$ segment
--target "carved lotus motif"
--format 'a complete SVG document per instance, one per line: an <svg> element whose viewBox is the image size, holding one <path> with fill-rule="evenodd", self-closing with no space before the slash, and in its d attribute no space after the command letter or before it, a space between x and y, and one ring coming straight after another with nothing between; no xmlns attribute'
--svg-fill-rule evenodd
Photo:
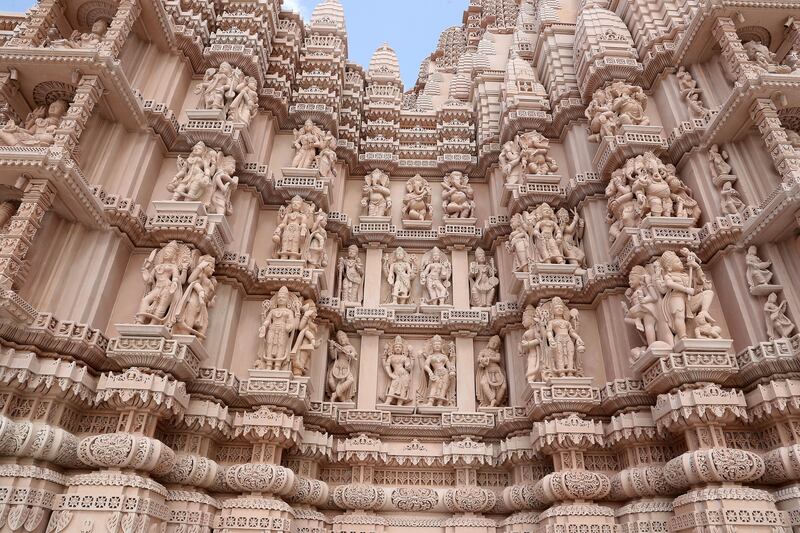
<svg viewBox="0 0 800 533"><path fill-rule="evenodd" d="M542 484L548 497L551 501L592 500L601 499L608 495L611 487L609 478L605 475L595 472L583 470L567 470L550 474L543 478Z"/></svg>

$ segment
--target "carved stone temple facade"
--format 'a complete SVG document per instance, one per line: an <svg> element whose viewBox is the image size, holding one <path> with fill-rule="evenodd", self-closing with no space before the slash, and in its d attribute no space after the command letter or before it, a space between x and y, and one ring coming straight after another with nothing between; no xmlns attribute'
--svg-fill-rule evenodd
<svg viewBox="0 0 800 533"><path fill-rule="evenodd" d="M412 87L403 87L395 51L383 44L364 67L349 61L344 9L338 0L321 0L307 21L282 6L280 0L42 0L25 14L0 13L0 531L35 533L734 533L800 533L800 200L800 2L791 0L463 0L463 24L444 30Z"/></svg>

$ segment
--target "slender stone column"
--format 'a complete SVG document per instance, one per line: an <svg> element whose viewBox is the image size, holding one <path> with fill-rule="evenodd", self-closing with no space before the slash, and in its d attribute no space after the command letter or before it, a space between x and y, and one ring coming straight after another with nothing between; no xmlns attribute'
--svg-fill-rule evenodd
<svg viewBox="0 0 800 533"><path fill-rule="evenodd" d="M66 114L62 119L57 133L53 148L59 147L69 152L74 152L81 134L87 123L94 107L102 95L103 87L97 75L82 75L75 94Z"/></svg>
<svg viewBox="0 0 800 533"><path fill-rule="evenodd" d="M382 281L382 256L383 250L378 247L370 247L366 249L366 258L364 272L364 307L376 307L380 305Z"/></svg>
<svg viewBox="0 0 800 533"><path fill-rule="evenodd" d="M358 409L367 410L374 410L376 405L377 389L377 379L379 372L383 371L380 367L380 361L379 344L381 332L376 330L367 330L358 333L361 335L361 350L359 362L357 405Z"/></svg>
<svg viewBox="0 0 800 533"><path fill-rule="evenodd" d="M468 309L470 305L469 270L469 262L468 251L465 249L453 249L451 254L452 256L452 285L453 305L455 309Z"/></svg>
<svg viewBox="0 0 800 533"><path fill-rule="evenodd" d="M456 347L457 389L456 388L457 405L460 412L474 412L476 408L475 367L474 340L474 334L470 332L454 332Z"/></svg>
<svg viewBox="0 0 800 533"><path fill-rule="evenodd" d="M21 283L26 264L25 259L33 243L45 214L52 204L56 193L47 180L37 180L28 181L20 204L15 214L10 220L8 225L0 236L0 288L10 289L16 284ZM8 206L4 205L2 209L7 210Z"/></svg>
<svg viewBox="0 0 800 533"><path fill-rule="evenodd" d="M138 0L122 0L119 4L116 14L110 24L101 44L101 50L110 51L113 57L117 57L141 10Z"/></svg>
<svg viewBox="0 0 800 533"><path fill-rule="evenodd" d="M723 67L727 75L731 81L742 82L757 75L755 65L751 64L736 30L736 24L729 18L725 17L721 17L716 20L713 30L714 35L718 42L722 50L723 62Z"/></svg>

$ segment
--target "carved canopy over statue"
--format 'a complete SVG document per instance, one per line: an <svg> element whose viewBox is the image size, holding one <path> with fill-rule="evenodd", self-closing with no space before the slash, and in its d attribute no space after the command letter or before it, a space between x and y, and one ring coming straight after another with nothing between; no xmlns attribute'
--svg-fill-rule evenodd
<svg viewBox="0 0 800 533"><path fill-rule="evenodd" d="M405 220L420 221L431 220L432 216L432 211L431 188L428 182L418 174L408 180L406 184L406 192L404 196L402 208L402 218Z"/></svg>
<svg viewBox="0 0 800 533"><path fill-rule="evenodd" d="M56 28L51 28L48 33L48 37L43 44L52 48L86 49L99 48L100 45L108 30L109 24L109 20L100 18L93 23L90 31L83 33L77 30L73 31L68 39L63 39Z"/></svg>
<svg viewBox="0 0 800 533"><path fill-rule="evenodd" d="M206 70L203 80L195 89L195 94L201 95L200 102L200 108L210 110L220 110L224 112L227 120L243 124L247 126L256 115L258 108L258 92L256 79L251 76L247 76L237 67L233 67L229 62L222 62L218 68L210 68Z"/></svg>
<svg viewBox="0 0 800 533"><path fill-rule="evenodd" d="M469 183L469 178L460 171L454 171L444 177L442 195L443 218L456 218L467 219L473 217L475 208L474 191L472 187Z"/></svg>
<svg viewBox="0 0 800 533"><path fill-rule="evenodd" d="M450 278L452 274L452 267L450 262L437 246L423 255L420 276L420 280L423 290L423 303L433 305L445 305L449 296Z"/></svg>
<svg viewBox="0 0 800 533"><path fill-rule="evenodd" d="M587 107L585 114L589 121L590 141L599 142L603 137L617 135L621 126L628 125L649 125L650 121L645 113L647 98L642 88L621 81L617 81L602 89L598 89L593 95L592 100Z"/></svg>
<svg viewBox="0 0 800 533"><path fill-rule="evenodd" d="M627 323L634 325L644 338L647 345L633 350L633 355L636 359L646 348L672 348L678 340L690 338L707 339L720 339L721 329L709 312L714 295L712 284L701 268L700 259L692 252L684 247L679 255L672 251L665 252L646 266L635 265L629 275L629 288L626 292L627 304L623 303Z"/></svg>
<svg viewBox="0 0 800 533"><path fill-rule="evenodd" d="M136 322L140 324L163 325L172 329L172 333L195 335L203 340L208 326L208 307L213 305L217 282L213 277L215 260L212 256L204 255L182 243L172 241L160 249L152 251L142 267L142 274L145 284L145 293L136 316Z"/></svg>
<svg viewBox="0 0 800 533"><path fill-rule="evenodd" d="M337 141L331 133L323 130L308 119L303 126L294 130L294 141L293 146L296 152L292 162L292 167L306 169L317 168L321 177L326 178L334 178L336 174L334 166L337 159L336 151Z"/></svg>
<svg viewBox="0 0 800 533"><path fill-rule="evenodd" d="M701 214L698 203L693 199L691 189L677 177L674 166L665 164L651 152L629 159L623 167L613 172L605 192L608 200L609 215L611 226L609 233L612 243L625 227L637 227L644 217L676 217L691 218L696 224Z"/></svg>
<svg viewBox="0 0 800 533"><path fill-rule="evenodd" d="M523 325L526 329L519 346L519 354L527 357L527 369L526 376L529 381L544 381L552 377L579 376L583 371L578 357L585 352L585 344L578 333L579 325L579 312L575 309L569 310L561 298L555 296L552 300L541 303L536 307L529 305L523 313Z"/></svg>
<svg viewBox="0 0 800 533"><path fill-rule="evenodd" d="M499 157L501 171L505 177L506 183L511 184L523 183L525 174L547 175L558 171L558 166L555 160L549 156L549 140L539 132L534 130L515 137L514 141L505 142Z"/></svg>
<svg viewBox="0 0 800 533"><path fill-rule="evenodd" d="M307 376L311 356L320 343L317 320L317 309L313 300L308 299L303 302L297 294L290 292L284 285L273 297L262 302L262 323L258 333L260 340L258 354L255 366L257 369L274 370L291 370L294 376Z"/></svg>
<svg viewBox="0 0 800 533"><path fill-rule="evenodd" d="M273 257L278 259L305 260L311 268L321 268L327 264L327 255L325 249L327 238L326 226L327 222L327 215L322 209L316 210L313 203L305 201L300 196L294 196L287 205L280 208L278 214L278 225L274 231L272 239L274 243Z"/></svg>
<svg viewBox="0 0 800 533"><path fill-rule="evenodd" d="M227 215L232 215L231 195L238 185L238 177L232 175L235 171L236 159L207 146L201 141L196 144L187 158L179 156L177 160L178 171L167 186L167 190L173 193L172 200L177 201L196 201L204 204L208 213Z"/></svg>
<svg viewBox="0 0 800 533"><path fill-rule="evenodd" d="M582 240L585 223L574 208L571 213L562 207L556 214L548 203L542 203L532 211L515 214L511 220L512 231L506 245L514 258L513 267L515 271L526 271L529 263L572 264L581 268L585 267L585 253L582 247Z"/></svg>
<svg viewBox="0 0 800 533"><path fill-rule="evenodd" d="M66 101L60 99L54 101L47 106L43 105L38 107L29 113L25 120L23 125L17 125L13 120L9 120L0 130L0 146L20 146L31 147L51 145L55 139L55 133L68 109L68 105Z"/></svg>
<svg viewBox="0 0 800 533"><path fill-rule="evenodd" d="M365 183L362 187L362 195L361 204L366 210L367 216L374 217L381 217L390 216L390 211L392 204L389 177L386 173L379 169L375 169L371 173L366 175L364 179Z"/></svg>

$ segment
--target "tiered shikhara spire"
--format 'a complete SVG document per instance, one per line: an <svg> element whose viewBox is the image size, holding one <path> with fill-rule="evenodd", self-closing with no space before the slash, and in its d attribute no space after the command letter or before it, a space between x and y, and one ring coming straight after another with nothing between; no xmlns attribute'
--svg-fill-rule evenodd
<svg viewBox="0 0 800 533"><path fill-rule="evenodd" d="M462 24L444 29L413 86L404 88L396 52L385 42L365 67L349 62L345 11L339 0L321 0L307 22L274 0L41 0L26 13L0 17L0 530L36 532L404 532L457 533L782 532L800 529L800 438L796 429L800 399L800 294L790 281L800 274L797 243L800 185L800 6L784 3L672 0L465 0Z"/></svg>

